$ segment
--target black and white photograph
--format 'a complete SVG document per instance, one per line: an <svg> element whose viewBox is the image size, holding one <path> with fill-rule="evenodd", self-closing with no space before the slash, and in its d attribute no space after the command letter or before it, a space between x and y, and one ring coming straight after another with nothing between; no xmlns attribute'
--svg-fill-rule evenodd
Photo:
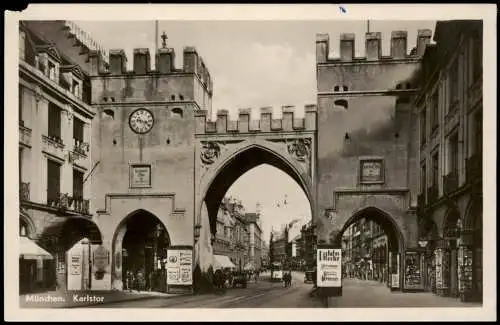
<svg viewBox="0 0 500 325"><path fill-rule="evenodd" d="M392 320L494 319L496 308L495 192L494 148L496 127L496 45L495 7L487 6L457 5L457 13L443 5L426 13L426 5L400 6L401 15L376 16L388 5L297 5L294 18L289 15L295 5L255 5L252 10L234 5L207 5L205 17L203 6L145 5L113 5L83 9L81 5L55 6L53 13L40 5L7 16L6 79L5 160L5 188L12 188L6 206L4 251L10 256L4 281L14 288L3 295L19 317L48 311L60 319L135 319L143 312L163 320L181 311L202 322L221 318L225 310L232 320L275 319L316 320L315 313L333 321L362 317L366 320L386 320L392 309L403 309ZM310 11L315 9L321 13L316 20ZM278 14L265 16L272 7Z"/></svg>

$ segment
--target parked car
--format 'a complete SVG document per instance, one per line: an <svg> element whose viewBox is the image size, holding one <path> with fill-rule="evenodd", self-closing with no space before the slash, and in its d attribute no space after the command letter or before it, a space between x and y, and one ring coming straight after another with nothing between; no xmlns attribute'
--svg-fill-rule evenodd
<svg viewBox="0 0 500 325"><path fill-rule="evenodd" d="M310 270L306 271L305 272L304 279L304 283L314 283L314 271Z"/></svg>
<svg viewBox="0 0 500 325"><path fill-rule="evenodd" d="M239 284L242 288L246 288L247 286L247 279L246 275L242 272L235 272L233 273L232 286L233 288L238 286Z"/></svg>

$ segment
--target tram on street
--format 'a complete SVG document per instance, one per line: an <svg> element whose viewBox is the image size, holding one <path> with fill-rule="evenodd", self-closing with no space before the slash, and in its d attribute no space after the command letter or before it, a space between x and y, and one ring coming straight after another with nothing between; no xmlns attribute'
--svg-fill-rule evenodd
<svg viewBox="0 0 500 325"><path fill-rule="evenodd" d="M273 262L271 265L271 280L274 281L282 281L283 277L283 266L281 262Z"/></svg>

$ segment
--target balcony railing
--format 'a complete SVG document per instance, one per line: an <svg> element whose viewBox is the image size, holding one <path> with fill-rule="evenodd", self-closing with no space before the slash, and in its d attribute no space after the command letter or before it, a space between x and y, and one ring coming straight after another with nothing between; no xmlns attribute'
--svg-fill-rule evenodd
<svg viewBox="0 0 500 325"><path fill-rule="evenodd" d="M19 127L19 141L24 144L30 146L31 146L31 137L32 133L31 129L28 128L24 126L24 121L22 126L21 124Z"/></svg>
<svg viewBox="0 0 500 325"><path fill-rule="evenodd" d="M74 146L73 151L78 154L85 156L87 156L87 154L89 151L89 143L84 142L77 139L73 139L74 141Z"/></svg>
<svg viewBox="0 0 500 325"><path fill-rule="evenodd" d="M30 183L22 182L20 184L20 200L23 201L29 201L30 199Z"/></svg>
<svg viewBox="0 0 500 325"><path fill-rule="evenodd" d="M466 159L466 179L467 183L472 183L477 180L482 178L482 155L481 153L477 153Z"/></svg>
<svg viewBox="0 0 500 325"><path fill-rule="evenodd" d="M456 190L458 187L459 182L458 181L458 171L455 170L444 176L443 177L443 186L444 192L445 194L449 194Z"/></svg>
<svg viewBox="0 0 500 325"><path fill-rule="evenodd" d="M428 204L431 204L437 201L439 196L438 188L437 185L434 185L428 188L428 190L427 195L428 193Z"/></svg>
<svg viewBox="0 0 500 325"><path fill-rule="evenodd" d="M67 194L57 194L55 195L49 195L47 199L47 206L55 208L65 211L70 211L75 212L80 214L89 215L89 200L84 199L80 197L74 197Z"/></svg>

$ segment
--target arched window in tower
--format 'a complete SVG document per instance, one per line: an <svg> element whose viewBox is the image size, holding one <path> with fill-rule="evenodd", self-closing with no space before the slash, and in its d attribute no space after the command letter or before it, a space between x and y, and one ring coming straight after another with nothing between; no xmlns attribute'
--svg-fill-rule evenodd
<svg viewBox="0 0 500 325"><path fill-rule="evenodd" d="M348 87L344 85L343 88L344 93L345 92L348 91Z"/></svg>
<svg viewBox="0 0 500 325"><path fill-rule="evenodd" d="M339 90L339 86L335 86L334 89L335 92L338 92Z"/></svg>
<svg viewBox="0 0 500 325"><path fill-rule="evenodd" d="M172 109L172 117L177 118L183 118L183 110L181 108L177 107L176 107Z"/></svg>
<svg viewBox="0 0 500 325"><path fill-rule="evenodd" d="M114 113L113 109L104 109L103 112L104 116L110 117L110 118L114 119Z"/></svg>
<svg viewBox="0 0 500 325"><path fill-rule="evenodd" d="M348 109L348 104L347 100L343 99L337 99L339 100L335 100L334 104L336 108Z"/></svg>

